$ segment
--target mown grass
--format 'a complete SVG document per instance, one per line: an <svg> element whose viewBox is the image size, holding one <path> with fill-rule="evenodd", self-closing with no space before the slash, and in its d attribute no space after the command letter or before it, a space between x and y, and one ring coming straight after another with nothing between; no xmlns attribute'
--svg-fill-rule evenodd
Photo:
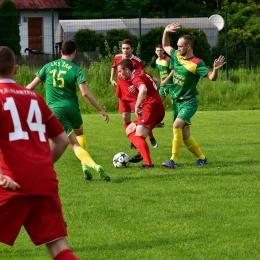
<svg viewBox="0 0 260 260"><path fill-rule="evenodd" d="M202 167L193 167L196 159L184 146L181 152L177 170L162 168L161 163L170 158L172 133L170 112L166 113L165 128L153 130L159 145L158 149L151 149L155 169L142 171L137 169L141 164L132 164L127 169L117 169L113 167L112 158L120 150L132 155L136 152L131 150L123 129L121 116L116 113L110 115L110 121L107 125L99 114L84 115L84 129L88 141L89 151L97 162L103 165L112 177L112 183L105 183L94 173L94 179L90 183L84 180L79 162L69 148L55 166L60 183L60 195L62 200L65 219L68 225L68 242L80 259L107 260L159 260L217 260L221 259L236 260L260 260L259 211L260 190L259 129L260 110L248 111L198 111L193 119L192 135L198 142L201 148L208 158L209 164ZM36 248L30 241L27 234L22 230L13 248L0 245L0 260L44 260L49 258L44 246Z"/></svg>

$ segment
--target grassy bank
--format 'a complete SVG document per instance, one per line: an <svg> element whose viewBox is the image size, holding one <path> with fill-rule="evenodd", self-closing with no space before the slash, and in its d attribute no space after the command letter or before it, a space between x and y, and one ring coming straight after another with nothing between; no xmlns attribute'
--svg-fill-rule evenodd
<svg viewBox="0 0 260 260"><path fill-rule="evenodd" d="M219 71L219 79L215 82L211 82L206 78L200 79L198 84L199 96L199 110L209 111L212 110L255 110L260 109L260 69L256 68L250 70L244 69L230 70L228 81L226 78L226 73L223 69ZM110 84L110 80L111 63L110 59L104 59L100 62L93 62L89 68L82 66L89 89L101 105L107 112L117 112L117 99L115 96L115 88ZM27 85L34 77L34 73L40 68L33 68L25 66L21 66L18 74L16 77L16 81L22 85ZM82 112L92 113L96 110L84 100L79 93L79 101ZM156 77L159 78L157 71L153 68L147 67L147 71L151 73ZM44 86L42 83L36 91L40 94L44 96ZM165 106L168 111L171 107L171 101L169 98L165 100Z"/></svg>

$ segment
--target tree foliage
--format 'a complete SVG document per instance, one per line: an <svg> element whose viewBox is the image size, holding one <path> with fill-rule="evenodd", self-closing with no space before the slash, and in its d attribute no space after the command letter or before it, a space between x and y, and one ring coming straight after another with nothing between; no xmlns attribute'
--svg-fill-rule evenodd
<svg viewBox="0 0 260 260"><path fill-rule="evenodd" d="M95 51L96 47L99 46L100 46L100 52L102 53L103 49L102 51L101 43L104 42L104 38L103 34L95 32L95 31L87 29L81 29L75 34L74 38L77 44L77 51L80 52L90 52Z"/></svg>
<svg viewBox="0 0 260 260"><path fill-rule="evenodd" d="M18 20L18 15L15 4L10 0L5 0L1 6L0 9L0 25L1 23L0 30L0 45L7 46L13 51L15 55L20 55L21 46L20 45L20 36Z"/></svg>

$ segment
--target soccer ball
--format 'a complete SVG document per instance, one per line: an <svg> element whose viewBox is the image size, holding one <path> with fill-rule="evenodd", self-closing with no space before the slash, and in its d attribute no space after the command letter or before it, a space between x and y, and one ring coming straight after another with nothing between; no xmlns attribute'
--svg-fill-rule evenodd
<svg viewBox="0 0 260 260"><path fill-rule="evenodd" d="M127 154L123 152L120 152L116 154L113 158L113 165L117 168L125 168L129 166L130 164L129 160L130 158Z"/></svg>

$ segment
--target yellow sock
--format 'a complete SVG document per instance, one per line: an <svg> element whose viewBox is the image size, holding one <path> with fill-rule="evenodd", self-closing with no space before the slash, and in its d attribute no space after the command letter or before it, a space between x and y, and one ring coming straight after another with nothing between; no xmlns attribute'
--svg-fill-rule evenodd
<svg viewBox="0 0 260 260"><path fill-rule="evenodd" d="M84 135L78 135L80 136L76 136L77 140L82 148L87 151L87 144L86 139Z"/></svg>
<svg viewBox="0 0 260 260"><path fill-rule="evenodd" d="M176 163L177 163L177 161L181 147L182 147L183 140L182 129L180 128L173 128L173 132L172 149L172 155L171 159Z"/></svg>
<svg viewBox="0 0 260 260"><path fill-rule="evenodd" d="M92 158L91 157L89 153L81 147L77 147L74 151L74 152L78 158L79 158L81 162L94 169L95 169L96 164Z"/></svg>
<svg viewBox="0 0 260 260"><path fill-rule="evenodd" d="M184 142L189 151L193 153L194 155L200 159L205 159L205 156L204 155L200 149L197 142L190 136L188 139L184 140Z"/></svg>

